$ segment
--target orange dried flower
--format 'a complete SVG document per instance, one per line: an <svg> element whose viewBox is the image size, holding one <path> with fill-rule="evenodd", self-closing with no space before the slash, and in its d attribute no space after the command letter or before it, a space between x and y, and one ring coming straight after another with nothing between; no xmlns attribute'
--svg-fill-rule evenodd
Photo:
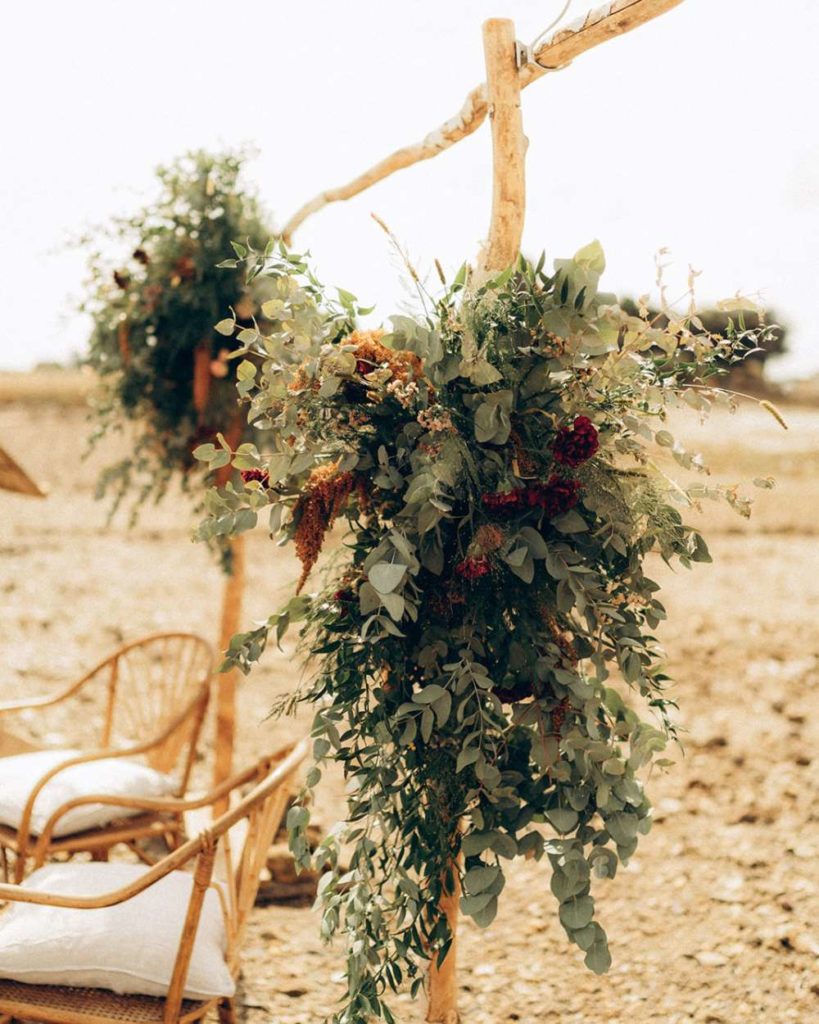
<svg viewBox="0 0 819 1024"><path fill-rule="evenodd" d="M300 592L319 556L326 534L332 527L354 488L355 478L351 472L339 473L337 462L315 468L310 474L302 494L297 501L294 511L298 520L294 536L295 551L302 564L302 572L296 592Z"/></svg>
<svg viewBox="0 0 819 1024"><path fill-rule="evenodd" d="M578 657L575 648L565 632L561 629L557 619L545 606L541 606L541 612L544 622L548 628L554 642L561 651L565 659L572 665L576 665L578 661Z"/></svg>
<svg viewBox="0 0 819 1024"><path fill-rule="evenodd" d="M331 528L353 489L354 479L352 473L339 473L337 463L318 467L312 471L294 510L298 520L294 538L296 553L302 563L303 571L296 592L301 590L320 553L326 533Z"/></svg>
<svg viewBox="0 0 819 1024"><path fill-rule="evenodd" d="M499 549L502 545L504 541L504 533L502 529L495 525L482 525L476 532L474 538L474 542L477 549L484 553L490 553Z"/></svg>
<svg viewBox="0 0 819 1024"><path fill-rule="evenodd" d="M392 350L381 344L380 339L383 335L382 330L364 331L356 330L345 341L353 346L357 362L368 364L368 372L379 366L387 365L394 378L404 382L424 378L422 360L414 353L402 350Z"/></svg>
<svg viewBox="0 0 819 1024"><path fill-rule="evenodd" d="M314 392L318 391L320 387L320 382L308 374L303 364L297 368L292 379L287 386L289 391L296 392L303 391L309 389Z"/></svg>

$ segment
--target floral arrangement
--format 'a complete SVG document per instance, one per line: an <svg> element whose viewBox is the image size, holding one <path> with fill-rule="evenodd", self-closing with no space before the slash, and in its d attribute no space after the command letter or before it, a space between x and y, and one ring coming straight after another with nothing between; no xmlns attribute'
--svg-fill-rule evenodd
<svg viewBox="0 0 819 1024"><path fill-rule="evenodd" d="M660 463L669 456L685 469L706 469L666 428L668 407L690 407L701 415L732 398L709 379L715 365L736 360L759 344L765 329L746 331L739 315L725 337L704 333L693 309L681 317L664 304L662 328L642 310L631 315L597 288L604 257L597 242L547 271L526 261L473 290L464 269L417 317L395 316L388 332L356 330L286 249L246 256L250 282L265 277L280 304L267 331L242 332L237 373L251 420L268 428L272 450L204 446L195 454L207 464L227 456L243 481L208 493L204 539L246 529L268 510L271 535L293 543L303 567L297 590L302 591L335 522L344 521L344 536L316 593L300 593L259 627L232 640L227 662L248 671L269 642L298 622L311 669L307 683L276 706L281 713L305 702L314 706L314 754L304 802L290 810L291 845L300 863L308 864L308 798L328 758L343 764L350 792L346 825L321 845L323 935L347 934L347 996L334 1021L394 1020L385 995L408 979L415 994L430 956L443 961L452 938L439 901L461 883L460 911L486 927L495 916L508 862L516 857L547 858L561 923L593 971L606 972L611 960L591 890L593 878L612 878L650 827L650 807L639 776L648 764L669 765L660 755L675 731L662 654L652 633L666 613L644 565L650 552L686 567L709 560L707 545L682 514L706 498L723 499L745 516L749 503L734 487L674 483ZM338 867L341 842L351 850L348 867Z"/></svg>
<svg viewBox="0 0 819 1024"><path fill-rule="evenodd" d="M174 475L188 488L196 462L191 453L201 442L221 432L236 446L247 433L247 421L237 403L234 363L230 362L234 318L213 325L230 306L239 325L263 321L264 290L248 288L243 272L225 267L223 258L230 245L242 256L248 250L236 238L260 246L272 235L256 199L241 187L242 155L212 155L198 150L157 171L159 198L133 216L116 221L108 233L104 252L98 246L89 254L90 296L83 308L93 320L87 363L99 374L100 384L94 412L97 423L92 442L129 421L138 427L129 456L105 470L98 484L98 497L113 492L115 509L131 489L136 489L135 513L142 500L161 497ZM121 255L112 265L107 251L115 247Z"/></svg>

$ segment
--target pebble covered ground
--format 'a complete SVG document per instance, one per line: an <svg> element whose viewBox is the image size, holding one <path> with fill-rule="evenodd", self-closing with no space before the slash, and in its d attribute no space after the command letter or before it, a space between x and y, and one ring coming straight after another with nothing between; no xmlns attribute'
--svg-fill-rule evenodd
<svg viewBox="0 0 819 1024"><path fill-rule="evenodd" d="M461 943L461 1007L464 1024L644 1024L808 1024L819 1019L819 714L819 412L797 409L786 412L792 428L786 433L761 411L749 408L733 419L721 414L708 433L689 423L684 436L710 456L717 479L733 480L777 476L777 489L759 492L750 523L715 508L708 531L715 565L675 573L656 565L670 615L661 632L676 685L685 750L670 773L649 779L657 823L626 870L594 891L615 957L612 971L601 979L587 972L562 935L548 885L548 866L526 862L513 866L498 919L486 933L464 925ZM27 403L0 408L0 439L52 492L44 503L0 493L0 600L3 628L0 699L37 693L64 682L120 641L153 629L185 627L215 636L221 580L206 551L189 543L192 516L184 498L173 495L128 531L123 517L106 529L104 509L93 500L93 481L103 458L80 461L86 430L82 409ZM319 1024L341 992L342 948L322 946L312 910L273 906L256 911L245 954L244 1017L255 1024ZM262 667L241 686L239 762L300 733L306 720L271 723L264 718L272 696L292 686L295 674L291 657L271 652ZM251 538L247 622L269 613L297 576L292 557L271 545L261 531ZM341 791L338 779L323 792L315 812L324 826L331 825ZM77 715L53 720L43 732L70 741L85 730ZM423 1009L398 996L394 1004L401 1022L421 1021Z"/></svg>

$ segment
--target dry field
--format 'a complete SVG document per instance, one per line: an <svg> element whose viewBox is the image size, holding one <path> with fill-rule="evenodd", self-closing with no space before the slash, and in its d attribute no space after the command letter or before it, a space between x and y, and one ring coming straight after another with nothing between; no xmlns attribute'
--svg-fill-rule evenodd
<svg viewBox="0 0 819 1024"><path fill-rule="evenodd" d="M819 715L819 549L819 412L791 409L787 434L764 414L750 407L735 418L720 414L708 436L692 422L684 432L693 445L702 444L720 480L771 474L779 481L775 491L761 491L750 523L715 508L708 531L715 564L676 574L657 564L671 618L662 630L685 729L685 751L670 774L650 779L657 823L628 868L612 882L598 883L595 895L611 937L614 967L603 979L588 973L559 930L545 865L515 865L498 920L486 934L465 926L462 945L462 1008L466 1024L645 1024L808 1024L819 1019ZM93 480L104 458L81 461L86 429L82 408L60 403L16 401L0 406L0 439L52 493L45 502L0 493L0 583L4 661L0 699L48 690L125 638L160 628L183 628L215 636L221 580L206 551L190 544L191 513L183 498L172 496L128 531L123 520L106 529L104 509L93 500ZM258 911L247 949L244 1000L249 1021L282 1024L319 1024L340 992L341 948L323 948L311 910L274 907ZM240 757L250 756L303 729L304 721L265 722L271 695L291 686L297 675L290 657L270 651L261 668L241 686ZM258 533L251 538L247 621L268 613L295 577L295 563ZM68 740L87 734L87 718L55 722L54 732ZM331 824L339 793L330 786L316 808L323 825ZM395 1003L402 1021L421 1019L406 1000Z"/></svg>

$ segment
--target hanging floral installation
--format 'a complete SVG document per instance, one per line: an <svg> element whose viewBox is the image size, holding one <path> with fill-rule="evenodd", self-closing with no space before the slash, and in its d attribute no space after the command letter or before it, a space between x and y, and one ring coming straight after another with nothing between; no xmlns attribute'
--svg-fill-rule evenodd
<svg viewBox="0 0 819 1024"><path fill-rule="evenodd" d="M173 476L189 489L195 466L192 450L221 431L235 447L248 432L246 418L237 404L235 365L230 359L234 319L215 323L230 307L237 323L252 326L254 317L265 323L260 307L264 290L249 288L241 271L218 267L231 247L244 254L239 238L259 247L273 234L256 199L241 184L242 155L196 151L157 171L159 196L133 216L115 221L102 246L98 237L89 260L91 296L83 307L93 320L88 363L101 379L94 409L96 424L92 442L130 422L137 428L130 454L104 471L98 483L98 497L113 493L114 509L132 491L136 508L148 498L160 499ZM111 263L111 252L117 252L117 262ZM196 484L205 486L200 472Z"/></svg>
<svg viewBox="0 0 819 1024"><path fill-rule="evenodd" d="M668 766L661 753L676 733L662 654L653 634L666 612L644 565L650 552L685 568L710 559L706 542L683 516L707 499L723 500L745 516L750 505L736 488L709 484L705 465L667 429L668 409L688 408L703 418L714 404L734 402L713 380L715 368L738 360L765 340L767 328L746 329L738 312L725 336L708 335L691 306L683 316L663 302L662 327L643 303L635 316L598 289L604 254L595 242L548 270L525 260L474 290L464 268L438 297L426 297L419 317L394 316L387 331L354 330L355 301L331 304L302 259L282 247L234 261L271 288L267 328L236 325L239 386L251 422L268 430L272 447L205 445L194 454L208 465L230 458L242 481L208 493L202 539L240 533L267 512L272 536L293 543L303 569L296 596L262 625L233 639L227 661L246 670L296 622L308 665L307 682L277 705L280 714L306 702L314 707L314 754L304 802L290 810L291 846L301 864L310 862L306 837L309 797L327 759L341 762L349 784L346 825L321 845L323 935L347 935L347 996L333 1020L345 1024L373 1018L394 1021L385 995L408 980L415 994L430 956L443 962L451 936L439 903L460 878L460 910L484 927L495 917L508 863L517 856L548 860L561 925L595 973L610 967L606 934L596 916L591 879L612 878L650 828L650 807L640 778L648 765ZM314 592L303 592L323 548L334 552ZM675 483L667 464L701 472L694 484ZM345 526L330 543L334 522ZM338 867L341 843L348 867Z"/></svg>

